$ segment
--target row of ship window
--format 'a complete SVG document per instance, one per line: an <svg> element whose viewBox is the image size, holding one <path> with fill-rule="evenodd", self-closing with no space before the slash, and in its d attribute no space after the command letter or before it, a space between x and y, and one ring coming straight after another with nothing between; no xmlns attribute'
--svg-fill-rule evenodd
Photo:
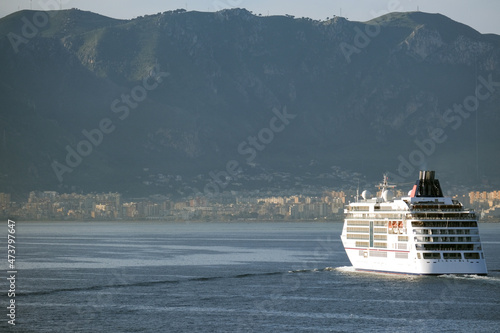
<svg viewBox="0 0 500 333"><path fill-rule="evenodd" d="M459 243L470 242L480 242L480 237L441 237L435 236L433 237L414 237L414 242L424 243L422 242L431 243L441 243L439 242L446 243L455 242ZM353 234L349 233L346 235L347 239L360 240L366 240L370 239L370 234L366 233L359 233ZM387 235L379 234L374 234L373 237L374 240L380 240L387 241ZM408 242L408 236L398 236L398 242Z"/></svg>
<svg viewBox="0 0 500 333"><path fill-rule="evenodd" d="M416 244L415 246L416 250L444 251L467 251L482 250L481 245L477 244L466 244L468 243L459 244L455 243L455 244L442 243L434 244L424 243L426 244ZM379 248L383 249L388 247L386 242L374 241L371 247L369 241L364 241L360 240L355 242L355 246L362 248L367 247ZM398 248L401 243L396 243L398 244ZM406 249L406 245L404 245L404 249ZM353 238L348 237L349 240Z"/></svg>
<svg viewBox="0 0 500 333"><path fill-rule="evenodd" d="M359 256L368 257L368 256L373 257L387 257L387 252L381 251L368 251L360 250L359 252ZM398 252L396 253L395 254L395 258L398 259L408 259L408 253L404 253Z"/></svg>
<svg viewBox="0 0 500 333"><path fill-rule="evenodd" d="M420 222L412 222L412 227L417 229L413 229L413 234L478 234L477 226L477 222L473 221L469 222L461 222L451 221L449 222L431 222L423 224ZM401 233L402 231L406 232L406 221L394 221L394 225L392 221L372 221L374 226L374 233ZM364 221L354 220L347 222L347 230L354 232L369 232L370 221ZM422 228L445 228L443 229L420 229ZM459 228L470 228L468 229L457 229ZM397 222L397 227L395 226Z"/></svg>
<svg viewBox="0 0 500 333"><path fill-rule="evenodd" d="M415 229L414 228L413 233L417 235L468 235L470 234L475 235L479 234L477 229Z"/></svg>
<svg viewBox="0 0 500 333"><path fill-rule="evenodd" d="M477 221L447 221L412 221L411 224L413 228L466 228L477 227ZM406 221L396 221L376 220L372 221L367 220L347 220L347 226L369 226L371 221L372 222L374 226L380 226L387 227L396 228L406 227Z"/></svg>
<svg viewBox="0 0 500 333"><path fill-rule="evenodd" d="M414 229L412 234L419 235L477 235L479 230L475 229L418 229ZM374 227L373 232L375 234L389 234L406 233L406 228L400 229L389 229L382 227ZM347 232L365 233L369 233L369 227L359 226L348 226L346 229Z"/></svg>
<svg viewBox="0 0 500 333"><path fill-rule="evenodd" d="M453 214L439 213L424 213L402 214L395 214L373 213L347 213L346 216L347 219L353 218L370 219L368 218L381 219L385 218L392 219L400 219L404 218L409 219L437 220L448 220L452 219L469 220L475 220L476 216L474 213L457 213Z"/></svg>
<svg viewBox="0 0 500 333"><path fill-rule="evenodd" d="M414 241L417 242L479 242L481 238L477 237L441 237L436 236L432 237L414 237Z"/></svg>
<svg viewBox="0 0 500 333"><path fill-rule="evenodd" d="M370 246L370 242L364 241L355 241L355 246L359 248L366 248L370 247L380 249L386 249L387 247L387 243L385 242L379 242L375 241L373 242L373 246ZM401 250L407 250L408 247L406 243L396 243L396 249Z"/></svg>
<svg viewBox="0 0 500 333"><path fill-rule="evenodd" d="M428 252L425 252L421 253L417 253L417 258L420 259L480 259L482 256L482 252L481 254L476 252L469 252L463 253L463 257L462 258L462 253L442 253Z"/></svg>
<svg viewBox="0 0 500 333"><path fill-rule="evenodd" d="M406 227L406 222L404 221L396 221L376 220L372 221L366 220L348 220L347 222L347 226L369 226L371 221L375 227L379 226L380 227L388 227L388 225L395 228L398 227Z"/></svg>
<svg viewBox="0 0 500 333"><path fill-rule="evenodd" d="M462 205L458 202L453 205L446 205L443 203L435 204L431 205L427 204L414 204L409 208L413 211L437 211L435 210L444 211L462 211ZM404 210L405 208L391 206L389 205L376 205L372 207L375 209L373 210L392 211ZM348 206L348 211L369 211L371 206L363 206L360 205L356 206Z"/></svg>
<svg viewBox="0 0 500 333"><path fill-rule="evenodd" d="M362 240L366 239L370 239L370 235L368 234L349 234L349 233L346 235L347 239L358 239ZM387 235L374 234L373 237L374 240L382 240L386 241L387 239ZM398 236L398 241L401 242L408 242L408 236Z"/></svg>
<svg viewBox="0 0 500 333"><path fill-rule="evenodd" d="M453 259L467 259L465 260L474 259L479 259L483 258L483 254L476 252L467 252L463 253L455 252L442 253L436 252L425 252L421 253L417 253L417 259L446 259L444 260ZM371 257L387 257L387 252L381 251L369 251L359 250L359 256L367 257L368 255ZM408 253L401 253L397 252L394 257L397 259L408 259Z"/></svg>
<svg viewBox="0 0 500 333"><path fill-rule="evenodd" d="M468 227L468 228L472 227L477 228L477 222L475 221L420 221L412 221L412 227L419 227L430 228L434 227L443 228L463 228Z"/></svg>
<svg viewBox="0 0 500 333"><path fill-rule="evenodd" d="M367 227L347 227L347 232L359 232L363 233L364 232L368 233L369 232L369 228ZM387 234L387 228L374 227L374 233L380 233Z"/></svg>
<svg viewBox="0 0 500 333"><path fill-rule="evenodd" d="M420 250L443 251L467 251L482 250L481 245L477 244L451 244L443 243L435 244L431 244L425 243L427 244L416 244L415 246L416 250Z"/></svg>

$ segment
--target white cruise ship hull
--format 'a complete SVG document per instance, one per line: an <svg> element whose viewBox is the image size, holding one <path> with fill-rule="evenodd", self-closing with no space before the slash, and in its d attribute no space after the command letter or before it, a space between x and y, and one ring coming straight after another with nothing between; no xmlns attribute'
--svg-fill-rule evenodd
<svg viewBox="0 0 500 333"><path fill-rule="evenodd" d="M480 239L477 219L474 210L464 209L461 203L443 195L438 180L434 178L434 171L421 171L419 179L408 196L396 199L387 191L388 185L385 178L381 197L369 198L349 204L345 211L345 220L341 238L344 247L350 261L356 270L408 274L429 275L452 274L471 274L484 275L488 273Z"/></svg>
<svg viewBox="0 0 500 333"><path fill-rule="evenodd" d="M396 258L395 254L405 252L396 252L394 253L388 252L386 258L379 258L366 256L360 256L360 251L369 253L370 249L356 249L346 248L346 252L352 265L356 270L374 272L402 274L427 275L458 274L466 274L487 275L487 267L484 259L471 260L459 259L439 259L435 260L411 259L406 259Z"/></svg>

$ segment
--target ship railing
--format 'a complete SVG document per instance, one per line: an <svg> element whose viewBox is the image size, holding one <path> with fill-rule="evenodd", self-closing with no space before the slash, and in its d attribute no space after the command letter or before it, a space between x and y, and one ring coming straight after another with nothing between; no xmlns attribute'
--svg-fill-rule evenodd
<svg viewBox="0 0 500 333"><path fill-rule="evenodd" d="M416 242L423 243L443 243L447 244L452 243L479 243L481 238L477 237L449 237L433 236L429 236L427 237L414 237L414 241Z"/></svg>
<svg viewBox="0 0 500 333"><path fill-rule="evenodd" d="M347 219L401 219L405 218L406 214L389 214L369 213L364 214L356 213L349 213L344 217Z"/></svg>
<svg viewBox="0 0 500 333"><path fill-rule="evenodd" d="M428 243L426 244L416 244L416 250L421 251L482 251L482 246L479 244L453 244L433 243L431 247L425 245L431 245ZM473 245L468 247L464 248L460 245ZM453 245L459 245L457 246L451 246Z"/></svg>
<svg viewBox="0 0 500 333"><path fill-rule="evenodd" d="M458 237L462 237L462 235L478 235L479 231L476 229L469 229L472 227L463 227L462 229L458 229L461 227L452 227L455 229L443 229L439 227L429 227L431 228L425 227L418 227L421 228L426 228L424 229L413 229L413 234L418 235L455 235ZM454 233L449 233L451 232L456 232ZM448 232L446 233L443 232Z"/></svg>
<svg viewBox="0 0 500 333"><path fill-rule="evenodd" d="M411 212L423 213L428 212L448 213L456 213L463 212L467 212L470 210L465 211L462 209L411 209Z"/></svg>
<svg viewBox="0 0 500 333"><path fill-rule="evenodd" d="M463 220L474 219L476 218L475 214L468 214L452 215L448 215L437 213L417 213L415 214L406 214L406 219L415 219L436 220L454 220L459 219ZM437 215L435 214L439 214L439 216L434 216L432 215Z"/></svg>
<svg viewBox="0 0 500 333"><path fill-rule="evenodd" d="M454 221L456 220L448 221L439 220L435 221L433 220L427 221L419 220L417 221L411 221L411 226L414 228L423 228L433 230L428 228L445 229L456 229L458 228L467 230L468 229L477 229L477 220L468 220Z"/></svg>

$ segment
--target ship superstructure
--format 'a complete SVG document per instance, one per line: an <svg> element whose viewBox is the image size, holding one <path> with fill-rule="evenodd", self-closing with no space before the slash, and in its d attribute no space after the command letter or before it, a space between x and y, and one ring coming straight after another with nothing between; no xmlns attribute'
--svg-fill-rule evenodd
<svg viewBox="0 0 500 333"><path fill-rule="evenodd" d="M368 191L363 191L363 199L349 204L345 210L345 220L341 238L348 257L355 269L359 270L414 274L470 274L487 275L487 270L479 234L478 224L475 212L470 209L465 209L460 202L444 196L439 182L435 177L435 171L420 171L419 178L407 197L393 198L392 186L387 183L387 176L380 186L382 196L372 198Z"/></svg>

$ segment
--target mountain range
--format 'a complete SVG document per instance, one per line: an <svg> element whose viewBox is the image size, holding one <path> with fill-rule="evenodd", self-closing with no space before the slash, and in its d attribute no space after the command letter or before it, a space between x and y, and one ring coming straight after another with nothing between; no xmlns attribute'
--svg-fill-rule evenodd
<svg viewBox="0 0 500 333"><path fill-rule="evenodd" d="M171 11L127 20L119 20L75 9L56 11L20 11L0 19L0 192L25 193L32 190L83 191L119 191L131 195L180 193L178 183L207 191L265 187L270 184L282 188L295 186L302 175L334 174L335 170L348 170L369 180L379 179L385 171L397 182L413 181L420 169L433 169L447 181L468 184L500 184L500 36L480 33L443 15L418 12L390 13L366 22L357 22L338 17L322 21L288 16L260 16L243 9L202 12Z"/></svg>

